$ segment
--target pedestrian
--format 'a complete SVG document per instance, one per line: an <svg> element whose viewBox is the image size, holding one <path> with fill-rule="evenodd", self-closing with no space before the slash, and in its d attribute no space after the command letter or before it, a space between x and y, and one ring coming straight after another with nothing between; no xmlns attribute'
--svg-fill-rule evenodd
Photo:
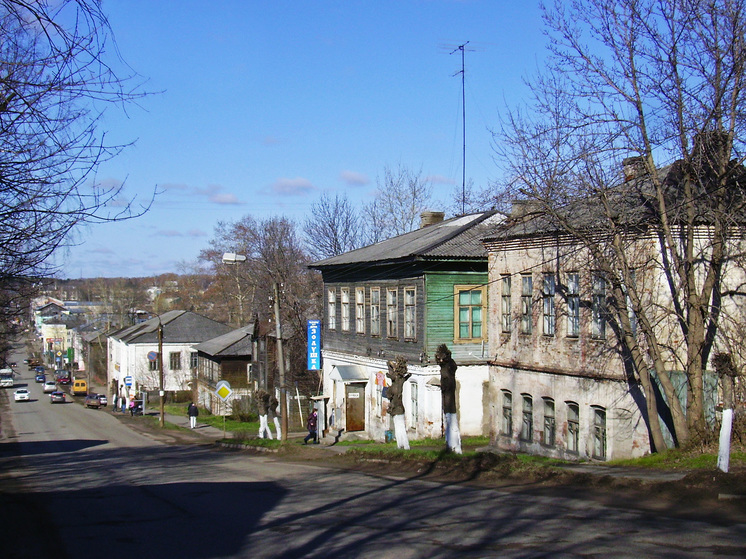
<svg viewBox="0 0 746 559"><path fill-rule="evenodd" d="M191 401L187 410L188 417L189 416L190 426L191 430L196 428L196 423L197 417L199 413L198 407Z"/></svg>
<svg viewBox="0 0 746 559"><path fill-rule="evenodd" d="M270 441L273 437L271 431L268 426L268 415L270 404L270 396L265 390L259 390L257 393L259 417L260 423L259 433L258 434L259 438L265 438L265 434Z"/></svg>
<svg viewBox="0 0 746 559"><path fill-rule="evenodd" d="M111 411L115 412L117 411L118 399L118 397L115 393L113 396L113 410Z"/></svg>
<svg viewBox="0 0 746 559"><path fill-rule="evenodd" d="M307 444L309 439L313 439L313 444L317 443L317 412L315 408L313 408L307 419L307 428L309 432L307 436L304 439L304 444Z"/></svg>

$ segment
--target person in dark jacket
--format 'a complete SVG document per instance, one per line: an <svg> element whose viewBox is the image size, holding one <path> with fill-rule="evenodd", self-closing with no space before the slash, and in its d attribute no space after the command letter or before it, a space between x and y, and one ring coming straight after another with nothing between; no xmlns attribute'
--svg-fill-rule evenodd
<svg viewBox="0 0 746 559"><path fill-rule="evenodd" d="M317 412L314 407L309 415L307 421L307 428L309 432L307 436L304 439L304 444L308 443L309 439L313 439L314 444L317 442Z"/></svg>
<svg viewBox="0 0 746 559"><path fill-rule="evenodd" d="M192 402L189 405L187 412L190 422L190 428L193 429L196 427L196 420L199 413L197 406Z"/></svg>

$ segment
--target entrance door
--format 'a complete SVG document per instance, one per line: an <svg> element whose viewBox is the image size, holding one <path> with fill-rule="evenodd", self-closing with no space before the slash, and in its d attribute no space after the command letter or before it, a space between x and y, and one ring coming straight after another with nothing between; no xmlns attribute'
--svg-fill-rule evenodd
<svg viewBox="0 0 746 559"><path fill-rule="evenodd" d="M365 431L365 384L346 384L346 427L347 431Z"/></svg>

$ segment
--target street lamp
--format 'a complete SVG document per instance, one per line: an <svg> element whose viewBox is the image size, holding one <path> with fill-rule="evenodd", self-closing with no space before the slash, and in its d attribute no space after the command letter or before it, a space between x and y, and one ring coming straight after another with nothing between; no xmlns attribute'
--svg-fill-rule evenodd
<svg viewBox="0 0 746 559"><path fill-rule="evenodd" d="M274 310L276 322L277 350L277 357L279 373L281 421L281 440L287 440L288 423L287 396L285 384L285 369L280 318L279 293L279 284L274 282ZM245 255L233 253L223 253L222 260L223 264L233 265L246 262L247 259Z"/></svg>

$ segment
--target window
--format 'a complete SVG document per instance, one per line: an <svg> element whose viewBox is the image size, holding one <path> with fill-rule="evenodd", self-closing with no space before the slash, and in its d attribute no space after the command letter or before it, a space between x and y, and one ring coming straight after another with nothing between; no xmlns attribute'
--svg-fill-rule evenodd
<svg viewBox="0 0 746 559"><path fill-rule="evenodd" d="M404 335L405 339L416 339L416 289L413 287L404 289Z"/></svg>
<svg viewBox="0 0 746 559"><path fill-rule="evenodd" d="M593 282L592 311L592 338L597 339L605 339L605 309L606 287L605 279L599 275L593 275Z"/></svg>
<svg viewBox="0 0 746 559"><path fill-rule="evenodd" d="M169 370L181 370L181 352L170 352L169 355Z"/></svg>
<svg viewBox="0 0 746 559"><path fill-rule="evenodd" d="M418 421L419 411L419 398L418 387L417 383L414 382L410 383L411 404L410 408L411 412L411 420L410 424L415 430Z"/></svg>
<svg viewBox="0 0 746 559"><path fill-rule="evenodd" d="M350 293L349 288L341 288L341 329L346 332L350 330Z"/></svg>
<svg viewBox="0 0 746 559"><path fill-rule="evenodd" d="M159 365L160 357L159 357L154 360L149 360L149 370L152 371L159 371Z"/></svg>
<svg viewBox="0 0 746 559"><path fill-rule="evenodd" d="M370 309L371 331L371 336L380 336L381 332L380 325L380 288L376 287L370 289Z"/></svg>
<svg viewBox="0 0 746 559"><path fill-rule="evenodd" d="M604 408L593 406L593 458L606 460L606 411Z"/></svg>
<svg viewBox="0 0 746 559"><path fill-rule="evenodd" d="M195 370L198 366L198 353L196 352L190 352L190 367Z"/></svg>
<svg viewBox="0 0 746 559"><path fill-rule="evenodd" d="M631 331L633 336L636 336L637 332L637 319L636 314L633 308L632 301L629 295L629 286L624 286L625 291L627 308ZM634 283L636 279L636 269L630 269L629 274L630 282Z"/></svg>
<svg viewBox="0 0 746 559"><path fill-rule="evenodd" d="M544 424L542 440L543 444L549 446L555 446L555 407L554 400L550 398L543 398L544 410Z"/></svg>
<svg viewBox="0 0 746 559"><path fill-rule="evenodd" d="M512 324L511 317L511 309L512 305L511 298L511 275L506 275L502 277L501 286L501 327L503 333L510 333Z"/></svg>
<svg viewBox="0 0 746 559"><path fill-rule="evenodd" d="M552 274L544 274L543 281L543 333L547 336L555 336L556 322L555 297L556 287L555 276Z"/></svg>
<svg viewBox="0 0 746 559"><path fill-rule="evenodd" d="M580 297L579 274L575 272L567 274L567 303L568 309L567 332L567 337L579 337L580 333Z"/></svg>
<svg viewBox="0 0 746 559"><path fill-rule="evenodd" d="M567 424L568 428L567 441L567 451L573 453L578 453L579 445L579 407L577 403L571 402L567 402Z"/></svg>
<svg viewBox="0 0 746 559"><path fill-rule="evenodd" d="M502 419L501 432L503 435L512 436L513 427L512 416L513 411L512 408L512 393L508 391L502 391Z"/></svg>
<svg viewBox="0 0 746 559"><path fill-rule="evenodd" d="M521 334L532 334L532 297L533 283L531 275L522 275L522 282L521 307Z"/></svg>
<svg viewBox="0 0 746 559"><path fill-rule="evenodd" d="M327 302L328 300L328 330L336 330L336 292L335 288L330 288L328 291Z"/></svg>
<svg viewBox="0 0 746 559"><path fill-rule="evenodd" d="M398 292L396 288L392 289L387 289L387 336L391 338L398 338Z"/></svg>
<svg viewBox="0 0 746 559"><path fill-rule="evenodd" d="M365 334L365 288L360 287L355 289L356 311L356 332L360 334Z"/></svg>
<svg viewBox="0 0 746 559"><path fill-rule="evenodd" d="M457 331L457 338L461 340L481 340L483 336L483 307L485 300L485 292L483 287L477 288L470 286L455 286L456 314L458 322Z"/></svg>
<svg viewBox="0 0 746 559"><path fill-rule="evenodd" d="M531 395L524 394L522 396L523 402L522 417L522 421L520 437L521 440L530 442L532 441L533 425L533 404Z"/></svg>

